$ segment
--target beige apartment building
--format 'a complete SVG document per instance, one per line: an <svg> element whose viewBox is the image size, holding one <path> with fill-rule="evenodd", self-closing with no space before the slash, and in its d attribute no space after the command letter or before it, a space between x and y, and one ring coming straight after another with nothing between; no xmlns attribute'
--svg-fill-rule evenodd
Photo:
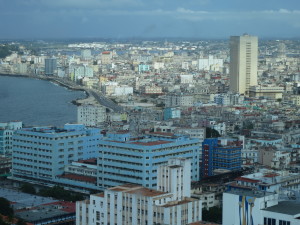
<svg viewBox="0 0 300 225"><path fill-rule="evenodd" d="M258 50L258 38L255 36L251 36L247 34L241 36L231 36L230 39L230 91L237 93L244 94L248 95L250 86L257 85L257 72Z"/></svg>

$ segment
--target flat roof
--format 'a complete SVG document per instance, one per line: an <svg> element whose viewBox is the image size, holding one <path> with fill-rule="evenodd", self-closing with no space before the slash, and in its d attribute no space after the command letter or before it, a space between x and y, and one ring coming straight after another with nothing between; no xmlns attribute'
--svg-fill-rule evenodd
<svg viewBox="0 0 300 225"><path fill-rule="evenodd" d="M58 176L59 177L71 180L75 180L85 182L91 183L95 184L97 182L97 178L95 177L90 177L81 175L71 174L66 174Z"/></svg>
<svg viewBox="0 0 300 225"><path fill-rule="evenodd" d="M156 141L142 142L131 142L131 144L141 145L146 146L150 146L159 145L163 144L172 143L171 141L165 141L160 140Z"/></svg>
<svg viewBox="0 0 300 225"><path fill-rule="evenodd" d="M125 184L123 185L118 186L110 188L109 189L109 190L126 193L140 195L150 197L151 197L162 195L167 193L165 192L164 192L152 189L146 188L142 186L134 184Z"/></svg>
<svg viewBox="0 0 300 225"><path fill-rule="evenodd" d="M300 202L296 201L281 201L283 202L278 202L278 204L274 206L263 209L266 211L278 213L290 215L295 216L295 215L299 215L300 217Z"/></svg>
<svg viewBox="0 0 300 225"><path fill-rule="evenodd" d="M55 205L44 205L27 210L16 212L15 215L29 222L36 222L42 220L45 222L44 220L49 220L54 217L60 217L66 216L72 214L75 216L75 206L73 206L73 210L66 210L62 207L64 206L60 206L53 204ZM74 203L73 203L74 205L76 204ZM65 218L68 219L70 218Z"/></svg>
<svg viewBox="0 0 300 225"><path fill-rule="evenodd" d="M24 208L28 207L32 207L44 204L56 202L58 201L51 198L38 196L37 195L33 195L21 192L21 191L4 188L1 188L0 186L0 197L6 198L7 200L11 202L13 208L16 209Z"/></svg>
<svg viewBox="0 0 300 225"><path fill-rule="evenodd" d="M254 197L260 198L266 196L274 195L274 193L272 192L259 191L255 190L239 189L233 189L229 191L225 191L224 193L226 193L240 195Z"/></svg>

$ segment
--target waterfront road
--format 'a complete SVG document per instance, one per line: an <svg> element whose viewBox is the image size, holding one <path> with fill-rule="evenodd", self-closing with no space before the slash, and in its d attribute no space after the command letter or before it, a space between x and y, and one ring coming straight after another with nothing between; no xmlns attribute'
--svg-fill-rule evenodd
<svg viewBox="0 0 300 225"><path fill-rule="evenodd" d="M123 107L122 107L118 105L110 99L106 97L102 94L93 90L89 89L86 89L86 90L90 96L91 95L102 105L113 110L115 112L122 112L124 110Z"/></svg>

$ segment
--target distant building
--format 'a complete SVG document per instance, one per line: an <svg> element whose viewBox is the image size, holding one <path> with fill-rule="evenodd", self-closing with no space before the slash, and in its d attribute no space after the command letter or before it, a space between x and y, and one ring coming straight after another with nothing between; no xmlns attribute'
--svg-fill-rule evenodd
<svg viewBox="0 0 300 225"><path fill-rule="evenodd" d="M241 151L243 142L239 140L223 139L218 140L217 138L209 138L204 140L202 144L202 162L201 169L202 177L205 177L214 175L214 171L219 169L230 170L228 171L236 170L240 170L242 162L241 157Z"/></svg>
<svg viewBox="0 0 300 225"><path fill-rule="evenodd" d="M3 155L7 157L11 157L12 153L12 149L13 145L12 146L13 136L14 132L22 128L23 125L22 122L9 122L7 123L0 123L0 155Z"/></svg>
<svg viewBox="0 0 300 225"><path fill-rule="evenodd" d="M76 224L80 225L89 224L94 225L101 224L105 225L112 224L146 224L150 225L157 224L187 224L202 220L202 205L201 201L190 197L191 171L191 164L190 160L179 158L173 158L168 160L168 164L159 166L157 173L158 183L157 190L151 189L134 184L126 184L106 189L103 194L91 195L89 200L78 202L76 204Z"/></svg>
<svg viewBox="0 0 300 225"><path fill-rule="evenodd" d="M101 53L101 64L104 65L111 64L112 62L112 52L110 51L105 51Z"/></svg>
<svg viewBox="0 0 300 225"><path fill-rule="evenodd" d="M250 85L251 86L257 85L257 73L258 51L258 41L257 37L246 34L242 36L234 36L230 37L230 91L236 93L245 94L249 94Z"/></svg>
<svg viewBox="0 0 300 225"><path fill-rule="evenodd" d="M251 86L249 89L249 96L252 97L257 97L255 98L261 97L265 97L273 99L282 99L282 98L284 91L284 87L276 86L258 85L256 86Z"/></svg>
<svg viewBox="0 0 300 225"><path fill-rule="evenodd" d="M165 100L165 106L168 107L176 107L180 106L185 107L192 107L194 102L194 100L193 95L187 94L183 94L169 93L171 94L167 94Z"/></svg>
<svg viewBox="0 0 300 225"><path fill-rule="evenodd" d="M217 59L215 58L211 55L209 55L208 58L200 58L198 62L198 69L201 70L207 70L216 71L220 71L223 66L223 59Z"/></svg>
<svg viewBox="0 0 300 225"><path fill-rule="evenodd" d="M106 121L106 108L100 105L99 105L84 104L77 107L77 121L79 124L83 124L86 126L98 126L102 123Z"/></svg>
<svg viewBox="0 0 300 225"><path fill-rule="evenodd" d="M49 58L45 59L45 75L55 75L55 74L57 71L57 59L55 58Z"/></svg>
<svg viewBox="0 0 300 225"><path fill-rule="evenodd" d="M178 108L165 108L164 111L164 120L174 119L178 118L177 119L181 117L181 110Z"/></svg>
<svg viewBox="0 0 300 225"><path fill-rule="evenodd" d="M91 51L90 49L85 49L81 51L81 57L84 61L85 60L91 59L92 56Z"/></svg>
<svg viewBox="0 0 300 225"><path fill-rule="evenodd" d="M151 71L150 70L150 65L141 64L138 66L138 70L140 73L145 72Z"/></svg>
<svg viewBox="0 0 300 225"><path fill-rule="evenodd" d="M279 171L280 170L260 169L259 171L254 173L242 176L235 179L236 180L227 184L227 190L254 190L271 192L279 194L279 197L283 200L293 199L299 197L300 185L299 181L300 181L300 173L293 173L285 170Z"/></svg>

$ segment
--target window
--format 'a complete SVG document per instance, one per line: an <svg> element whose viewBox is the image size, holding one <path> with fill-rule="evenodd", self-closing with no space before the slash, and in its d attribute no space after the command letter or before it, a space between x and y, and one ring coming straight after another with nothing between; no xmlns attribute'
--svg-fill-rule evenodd
<svg viewBox="0 0 300 225"><path fill-rule="evenodd" d="M290 225L290 221L279 220L279 225Z"/></svg>

